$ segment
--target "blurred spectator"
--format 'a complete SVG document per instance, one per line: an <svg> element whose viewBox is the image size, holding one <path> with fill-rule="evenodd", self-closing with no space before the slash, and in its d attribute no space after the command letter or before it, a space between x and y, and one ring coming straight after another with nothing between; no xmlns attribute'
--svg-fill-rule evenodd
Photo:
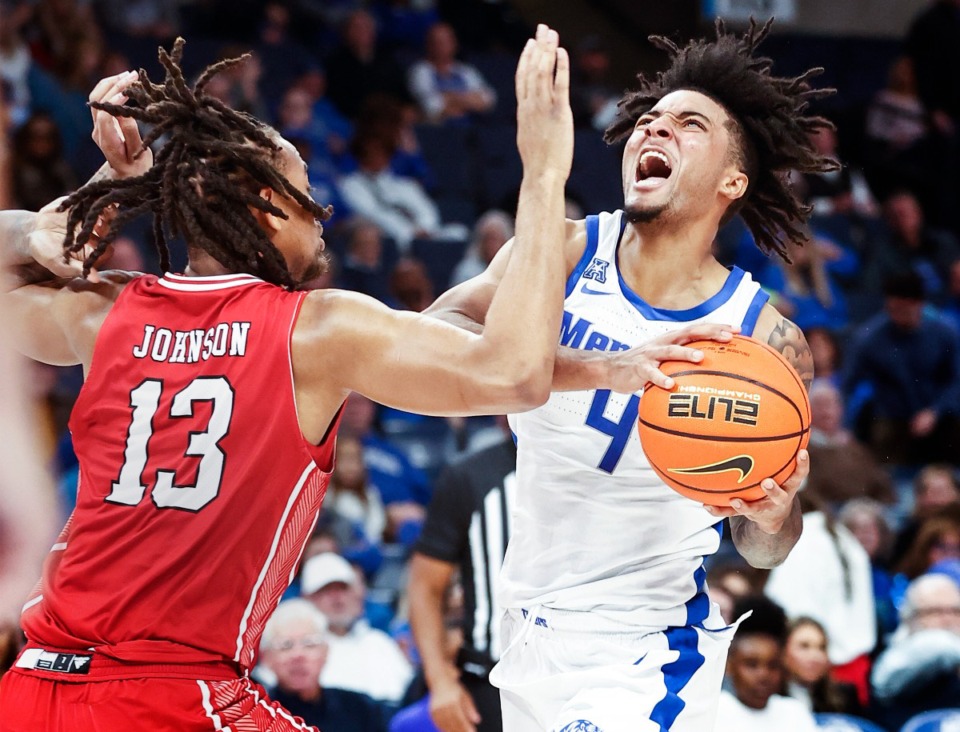
<svg viewBox="0 0 960 732"><path fill-rule="evenodd" d="M857 698L856 690L853 685L835 681L830 677L831 666L828 654L828 638L822 625L810 617L799 617L789 623L784 652L784 666L786 674L786 689L787 695L803 703L807 710L815 714L830 713L862 716L863 709Z"/></svg>
<svg viewBox="0 0 960 732"><path fill-rule="evenodd" d="M15 128L20 126L29 116L31 109L31 98L29 86L29 72L33 63L29 49L22 36L22 30L32 17L33 9L31 3L14 0L4 0L0 5L0 11L3 15L3 20L0 24L0 81L6 101L10 124Z"/></svg>
<svg viewBox="0 0 960 732"><path fill-rule="evenodd" d="M366 294L386 303L391 300L388 281L389 276L385 268L384 251L384 244L380 230L375 224L361 217L355 217L345 225L346 250L339 277L341 286L346 289Z"/></svg>
<svg viewBox="0 0 960 732"><path fill-rule="evenodd" d="M431 489L426 474L412 464L406 454L387 439L376 428L376 404L362 394L352 393L345 402L339 435L359 438L364 445L364 461L372 482L377 485L385 501L389 503L411 499L425 506L430 501Z"/></svg>
<svg viewBox="0 0 960 732"><path fill-rule="evenodd" d="M128 37L153 41L166 42L176 37L180 32L179 0L94 0L102 20L108 29Z"/></svg>
<svg viewBox="0 0 960 732"><path fill-rule="evenodd" d="M613 120L617 111L617 104L621 95L619 90L610 82L609 75L611 63L609 52L600 37L595 35L588 35L576 44L574 51L570 94L575 126L579 128L590 128L603 131Z"/></svg>
<svg viewBox="0 0 960 732"><path fill-rule="evenodd" d="M797 732L816 732L817 726L812 715L800 701L778 694L783 686L783 651L786 633L786 620L782 609L762 596L753 596L740 601L734 612L739 616L750 610L751 615L742 621L731 643L727 665L727 677L731 687L721 692L716 718L715 730L743 732L767 732L774 730Z"/></svg>
<svg viewBox="0 0 960 732"><path fill-rule="evenodd" d="M364 10L355 10L349 14L343 24L341 32L341 46L327 59L328 95L337 108L349 118L355 120L368 96L374 93L381 92L402 100L407 97L402 70L395 60L378 50L376 21L370 13Z"/></svg>
<svg viewBox="0 0 960 732"><path fill-rule="evenodd" d="M913 498L910 514L900 527L894 542L891 561L894 565L901 560L916 537L923 522L927 519L940 515L947 509L960 506L960 485L952 465L945 463L936 463L923 467L913 480Z"/></svg>
<svg viewBox="0 0 960 732"><path fill-rule="evenodd" d="M729 560L712 563L708 569L708 593L711 601L717 603L722 617L728 624L732 624L737 618L734 614L734 609L737 602L746 597L759 593L760 583L755 576L756 570L748 565L738 554L733 554Z"/></svg>
<svg viewBox="0 0 960 732"><path fill-rule="evenodd" d="M906 51L914 63L919 94L937 129L943 136L953 136L960 119L960 49L956 43L960 35L960 0L935 0L928 9L921 11L913 20L905 40Z"/></svg>
<svg viewBox="0 0 960 732"><path fill-rule="evenodd" d="M310 168L319 168L330 174L335 174L337 169L337 156L343 152L343 140L314 115L314 100L308 91L297 84L283 94L277 115L277 125L280 133L288 139L301 139L309 143L310 156L306 161Z"/></svg>
<svg viewBox="0 0 960 732"><path fill-rule="evenodd" d="M461 729L472 723L479 732L500 732L502 726L499 693L487 677L500 655L500 607L496 600L495 585L509 538L509 520L515 496L516 448L503 417L501 442L450 465L441 477L428 511L427 523L415 549L407 592L410 604L410 619L421 657L430 696L429 708L431 717L440 729ZM465 611L461 619L463 644L458 655L450 656L445 643L444 608L449 586L458 571L464 591Z"/></svg>
<svg viewBox="0 0 960 732"><path fill-rule="evenodd" d="M373 4L373 11L376 15L384 44L392 47L412 51L421 49L428 31L439 19L435 0L379 0Z"/></svg>
<svg viewBox="0 0 960 732"><path fill-rule="evenodd" d="M314 556L304 564L301 579L301 591L327 618L330 631L330 652L320 679L322 686L348 689L364 693L376 699L396 703L401 700L413 676L413 668L395 641L383 631L371 627L363 616L365 584L354 568L344 558L331 553Z"/></svg>
<svg viewBox="0 0 960 732"><path fill-rule="evenodd" d="M383 93L375 93L370 95L364 103L357 121L356 137L379 137L389 142L393 151L390 161L390 170L397 176L416 179L427 191L433 184L433 175L422 153L416 127L420 114L417 105L411 102L404 102ZM343 172L353 172L357 167L357 161L348 155L343 161Z"/></svg>
<svg viewBox="0 0 960 732"><path fill-rule="evenodd" d="M336 465L324 501L324 506L350 520L362 533L366 540L375 543L383 542L387 524L386 511L378 489L368 481L363 461L363 446L356 438L342 437L337 441L336 452Z"/></svg>
<svg viewBox="0 0 960 732"><path fill-rule="evenodd" d="M428 32L425 45L425 58L413 64L408 73L408 81L411 94L417 101L427 121L434 123L465 123L475 115L490 111L496 103L495 92L473 66L457 61L458 43L454 29L447 23L440 22L432 26Z"/></svg>
<svg viewBox="0 0 960 732"><path fill-rule="evenodd" d="M899 730L904 722L915 714L935 709L956 707L960 694L960 587L950 578L943 575L926 575L913 580L907 589L905 601L901 609L901 625L888 647L876 660L871 679L874 694L878 704L877 716L889 730Z"/></svg>
<svg viewBox="0 0 960 732"><path fill-rule="evenodd" d="M960 423L956 417L960 401L960 337L950 326L938 318L924 314L924 285L919 275L906 269L903 274L888 278L884 283L885 311L858 328L848 360L844 389L849 396L864 381L873 387L873 396L870 406L872 413L867 439L879 461L905 465L937 461L960 461Z"/></svg>
<svg viewBox="0 0 960 732"><path fill-rule="evenodd" d="M888 236L880 238L871 244L870 260L865 271L865 288L875 292L886 279L912 271L921 276L926 296L935 302L945 299L951 266L960 256L960 245L950 232L929 227L925 223L923 211L915 195L902 189L893 193L884 201L883 210L889 232Z"/></svg>
<svg viewBox="0 0 960 732"><path fill-rule="evenodd" d="M776 306L784 315L791 318L803 330L818 327L836 330L845 326L847 322L846 300L842 289L836 279L836 275L832 264L843 272L849 273L857 270L856 257L828 239L821 237L815 237L803 246L791 243L787 246L791 261L787 262L779 257L769 260L767 266L757 273L757 278L765 288L775 295Z"/></svg>
<svg viewBox="0 0 960 732"><path fill-rule="evenodd" d="M807 202L814 207L814 214L821 216L827 216L837 214L859 217L873 217L880 213L863 173L856 168L845 163L839 169L823 173L803 173L802 178L801 189ZM821 127L808 134L812 145L819 154L840 161L836 129L828 127Z"/></svg>
<svg viewBox="0 0 960 732"><path fill-rule="evenodd" d="M285 91L305 75L319 68L319 60L294 38L291 9L285 2L270 1L264 5L262 20L258 32L258 40L255 49L262 65L263 72L260 78L260 91L270 111L276 110Z"/></svg>
<svg viewBox="0 0 960 732"><path fill-rule="evenodd" d="M18 206L31 211L37 211L52 200L73 190L77 185L77 178L63 156L62 139L54 120L43 112L33 114L16 132L13 139L13 194Z"/></svg>
<svg viewBox="0 0 960 732"><path fill-rule="evenodd" d="M877 642L875 606L869 557L858 541L842 524L838 524L815 498L801 491L800 500L804 515L803 532L797 544L783 563L772 570L765 588L766 594L783 608L791 620L805 615L821 622L830 640L829 653L836 679L856 684L861 703L867 704L869 657Z"/></svg>
<svg viewBox="0 0 960 732"><path fill-rule="evenodd" d="M494 257L508 240L512 238L514 233L514 226L512 218L504 212L497 210L490 210L483 214L474 225L470 244L462 259L455 268L451 277L451 286L462 283L484 272Z"/></svg>
<svg viewBox="0 0 960 732"><path fill-rule="evenodd" d="M317 67L308 71L298 79L297 86L309 93L313 106L313 117L324 131L324 138L327 150L334 159L340 161L347 154L349 142L353 135L353 127L351 123L336 107L327 95L327 78L326 71Z"/></svg>
<svg viewBox="0 0 960 732"><path fill-rule="evenodd" d="M307 723L321 728L326 732L385 732L389 710L363 693L321 685L320 681L329 651L328 619L311 603L301 599L291 599L281 603L267 622L261 642L262 663L277 677L277 685L269 690L270 696L287 710Z"/></svg>
<svg viewBox="0 0 960 732"><path fill-rule="evenodd" d="M826 328L816 326L804 331L810 349L814 364L814 371L817 379L830 382L837 386L841 386L841 347L837 332Z"/></svg>
<svg viewBox="0 0 960 732"><path fill-rule="evenodd" d="M102 34L93 13L93 4L79 0L46 0L35 4L34 22L38 35L33 44L33 55L40 63L68 87L83 90L85 95L89 88L87 84L98 61L102 46Z"/></svg>
<svg viewBox="0 0 960 732"><path fill-rule="evenodd" d="M849 499L866 496L889 504L896 501L891 478L866 447L858 442L850 431L843 426L844 408L842 396L838 388L830 381L816 378L810 388L809 393L812 416L810 441L808 449L811 456L811 470L804 488L808 494L815 495L829 504L838 504Z"/></svg>
<svg viewBox="0 0 960 732"><path fill-rule="evenodd" d="M356 137L353 144L353 151L359 166L357 171L343 177L340 186L345 201L354 211L377 224L385 234L394 240L402 253L408 252L414 238L436 238L465 239L467 232L461 224L441 224L439 209L415 179L395 175L389 168L395 147L394 142L381 136Z"/></svg>
<svg viewBox="0 0 960 732"><path fill-rule="evenodd" d="M241 63L218 73L209 80L205 89L207 93L235 109L263 119L269 119L270 115L267 104L260 90L260 84L263 77L263 68L259 54L254 50L248 59ZM231 44L224 47L218 55L220 60L236 58L244 54L247 49Z"/></svg>
<svg viewBox="0 0 960 732"><path fill-rule="evenodd" d="M839 520L861 544L870 559L872 583L877 621L878 639L879 646L883 645L887 636L897 628L896 600L892 575L888 569L893 540L893 533L884 515L884 508L879 502L870 498L854 498L846 503L839 512Z"/></svg>
<svg viewBox="0 0 960 732"><path fill-rule="evenodd" d="M956 510L929 518L922 523L916 537L897 566L897 571L909 580L913 580L926 573L937 563L950 559L960 559L960 517Z"/></svg>
<svg viewBox="0 0 960 732"><path fill-rule="evenodd" d="M916 76L912 58L902 55L894 61L888 73L887 85L874 96L867 109L865 126L866 168L873 190L882 198L905 183L911 186L923 186L926 171L929 165L930 147L927 139L929 132L928 115L917 91Z"/></svg>
<svg viewBox="0 0 960 732"><path fill-rule="evenodd" d="M421 312L435 300L434 288L424 265L420 260L412 257L403 257L396 264L390 276L389 283L391 297L399 308L417 312Z"/></svg>

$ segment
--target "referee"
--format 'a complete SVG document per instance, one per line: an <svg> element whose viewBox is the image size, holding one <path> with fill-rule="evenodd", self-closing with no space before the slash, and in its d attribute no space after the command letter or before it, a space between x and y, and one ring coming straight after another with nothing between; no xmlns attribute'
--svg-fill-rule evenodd
<svg viewBox="0 0 960 732"><path fill-rule="evenodd" d="M499 655L500 608L495 601L495 587L507 545L515 484L516 448L502 419L504 440L452 463L439 478L422 533L414 549L408 590L410 620L430 694L429 710L432 719L441 732L503 732L499 692L487 678ZM463 589L463 644L455 660L446 649L445 602L448 587L458 571Z"/></svg>

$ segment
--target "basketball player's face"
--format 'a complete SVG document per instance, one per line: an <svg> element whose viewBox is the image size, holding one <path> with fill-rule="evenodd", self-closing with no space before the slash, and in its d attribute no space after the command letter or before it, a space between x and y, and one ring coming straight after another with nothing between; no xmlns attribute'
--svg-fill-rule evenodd
<svg viewBox="0 0 960 732"><path fill-rule="evenodd" d="M273 202L286 212L289 217L274 238L274 243L283 255L295 282L301 284L314 279L326 271L327 261L324 252L323 228L313 215L291 199L283 196L275 196ZM307 175L307 166L293 146L285 140L280 139L281 149L281 170L290 182L306 195L310 197L310 187Z"/></svg>
<svg viewBox="0 0 960 732"><path fill-rule="evenodd" d="M679 215L683 218L695 217L717 205L721 182L724 175L736 171L729 153L732 140L727 128L729 116L721 105L698 91L680 90L663 97L649 112L639 118L624 150L622 169L625 209L631 223L645 223Z"/></svg>

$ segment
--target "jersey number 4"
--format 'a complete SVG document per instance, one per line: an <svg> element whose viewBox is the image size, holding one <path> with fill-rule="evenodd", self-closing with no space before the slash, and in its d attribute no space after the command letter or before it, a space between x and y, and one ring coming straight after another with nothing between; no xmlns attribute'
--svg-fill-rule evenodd
<svg viewBox="0 0 960 732"><path fill-rule="evenodd" d="M586 420L586 425L610 437L611 441L598 466L601 470L612 474L622 456L638 418L639 398L636 394L631 396L619 420L615 422L604 415L611 394L610 390L597 390Z"/></svg>
<svg viewBox="0 0 960 732"><path fill-rule="evenodd" d="M190 433L185 455L200 458L195 485L174 486L175 471L166 469L157 469L156 484L151 493L153 501L158 508L174 508L197 512L218 496L226 456L218 443L228 434L234 406L234 390L225 377L199 377L173 396L169 417L174 418L193 417L195 402L211 402L212 408L206 431ZM136 505L142 500L147 489L143 479L149 453L149 443L154 431L153 420L158 410L163 384L161 380L147 379L130 392L130 405L133 410L125 445L123 466L105 501L126 505Z"/></svg>

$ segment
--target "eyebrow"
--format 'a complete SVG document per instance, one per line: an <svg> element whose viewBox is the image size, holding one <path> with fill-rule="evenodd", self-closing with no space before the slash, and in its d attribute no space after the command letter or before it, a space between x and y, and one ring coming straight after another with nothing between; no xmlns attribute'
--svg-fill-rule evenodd
<svg viewBox="0 0 960 732"><path fill-rule="evenodd" d="M685 110L677 114L666 112L680 120L686 119L692 117L698 117L708 123L713 124L713 121L703 113L692 110ZM640 116L643 117L648 116L657 117L662 116L665 112L651 110Z"/></svg>

